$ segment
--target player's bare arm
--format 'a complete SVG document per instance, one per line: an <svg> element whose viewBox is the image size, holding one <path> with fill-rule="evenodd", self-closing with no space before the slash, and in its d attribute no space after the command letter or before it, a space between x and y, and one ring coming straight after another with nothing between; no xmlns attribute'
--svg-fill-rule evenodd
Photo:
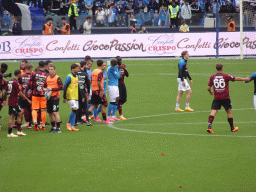
<svg viewBox="0 0 256 192"><path fill-rule="evenodd" d="M31 100L30 100L21 92L19 92L19 94L23 99L27 100L29 104L31 104Z"/></svg>
<svg viewBox="0 0 256 192"><path fill-rule="evenodd" d="M208 85L207 89L212 96L214 93L211 89L210 85L209 87Z"/></svg>
<svg viewBox="0 0 256 192"><path fill-rule="evenodd" d="M246 78L236 77L235 76L235 81L246 81Z"/></svg>

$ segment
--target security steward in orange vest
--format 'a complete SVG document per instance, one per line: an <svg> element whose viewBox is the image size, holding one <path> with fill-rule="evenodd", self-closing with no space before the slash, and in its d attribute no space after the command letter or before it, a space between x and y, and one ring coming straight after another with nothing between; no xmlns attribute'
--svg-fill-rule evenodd
<svg viewBox="0 0 256 192"><path fill-rule="evenodd" d="M230 15L227 16L229 23L228 24L227 31L235 31L235 24L232 18L234 18Z"/></svg>
<svg viewBox="0 0 256 192"><path fill-rule="evenodd" d="M47 21L47 22L48 23L44 24L42 34L45 35L54 35L53 26L52 21L53 23L53 19L52 18L48 18Z"/></svg>
<svg viewBox="0 0 256 192"><path fill-rule="evenodd" d="M62 29L58 28L57 29L58 32L62 34L70 34L70 25L66 22L66 18L64 16L61 20L63 24L63 28Z"/></svg>

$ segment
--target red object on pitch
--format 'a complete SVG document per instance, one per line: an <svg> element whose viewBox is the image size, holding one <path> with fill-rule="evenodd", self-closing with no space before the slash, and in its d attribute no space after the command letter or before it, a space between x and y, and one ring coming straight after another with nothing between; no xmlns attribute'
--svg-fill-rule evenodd
<svg viewBox="0 0 256 192"><path fill-rule="evenodd" d="M180 188L182 188L181 184L179 187Z"/></svg>
<svg viewBox="0 0 256 192"><path fill-rule="evenodd" d="M160 154L163 156L164 154L165 153Z"/></svg>

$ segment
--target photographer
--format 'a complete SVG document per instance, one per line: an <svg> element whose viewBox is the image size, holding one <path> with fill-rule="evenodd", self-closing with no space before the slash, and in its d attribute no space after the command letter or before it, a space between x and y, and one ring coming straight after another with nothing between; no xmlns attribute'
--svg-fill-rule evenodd
<svg viewBox="0 0 256 192"><path fill-rule="evenodd" d="M45 35L54 35L52 21L53 23L53 19L52 18L48 18L46 24L44 24L42 34Z"/></svg>
<svg viewBox="0 0 256 192"><path fill-rule="evenodd" d="M62 17L61 21L63 25L62 29L58 28L60 27L58 25L57 28L56 28L58 32L58 33L65 34L70 34L70 25L66 22L66 18L64 17Z"/></svg>

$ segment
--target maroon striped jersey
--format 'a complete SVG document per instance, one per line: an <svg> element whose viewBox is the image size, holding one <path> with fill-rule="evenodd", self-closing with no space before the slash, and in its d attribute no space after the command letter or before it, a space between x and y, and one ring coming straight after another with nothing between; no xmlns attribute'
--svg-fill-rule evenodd
<svg viewBox="0 0 256 192"><path fill-rule="evenodd" d="M48 74L40 70L37 71L32 73L32 76L30 81L29 86L26 90L27 93L30 88L32 91L32 95L35 96L44 96L44 93L43 88L44 88L48 87L46 85L46 79L48 75Z"/></svg>
<svg viewBox="0 0 256 192"><path fill-rule="evenodd" d="M235 81L235 77L233 77L230 75L221 73L217 73L217 74L211 76L209 81L208 86L213 86L214 94L214 100L219 100L230 99L229 94L229 81Z"/></svg>
<svg viewBox="0 0 256 192"><path fill-rule="evenodd" d="M127 72L125 64L121 64L119 67L119 71L121 71L120 78L118 80L119 84L124 84L124 77L127 76L128 78L129 75L128 70Z"/></svg>
<svg viewBox="0 0 256 192"><path fill-rule="evenodd" d="M22 75L20 80L21 88L22 93L24 94L29 98L33 97L32 96L32 91L33 90L29 89L26 94L26 90L29 85L30 81L32 77L32 74L28 73L26 73Z"/></svg>
<svg viewBox="0 0 256 192"><path fill-rule="evenodd" d="M5 91L6 89L8 96L9 94L8 105L11 106L18 106L19 102L18 103L18 98L20 90L20 86L19 81L14 78L15 79L13 79L8 82L8 86L6 86Z"/></svg>

